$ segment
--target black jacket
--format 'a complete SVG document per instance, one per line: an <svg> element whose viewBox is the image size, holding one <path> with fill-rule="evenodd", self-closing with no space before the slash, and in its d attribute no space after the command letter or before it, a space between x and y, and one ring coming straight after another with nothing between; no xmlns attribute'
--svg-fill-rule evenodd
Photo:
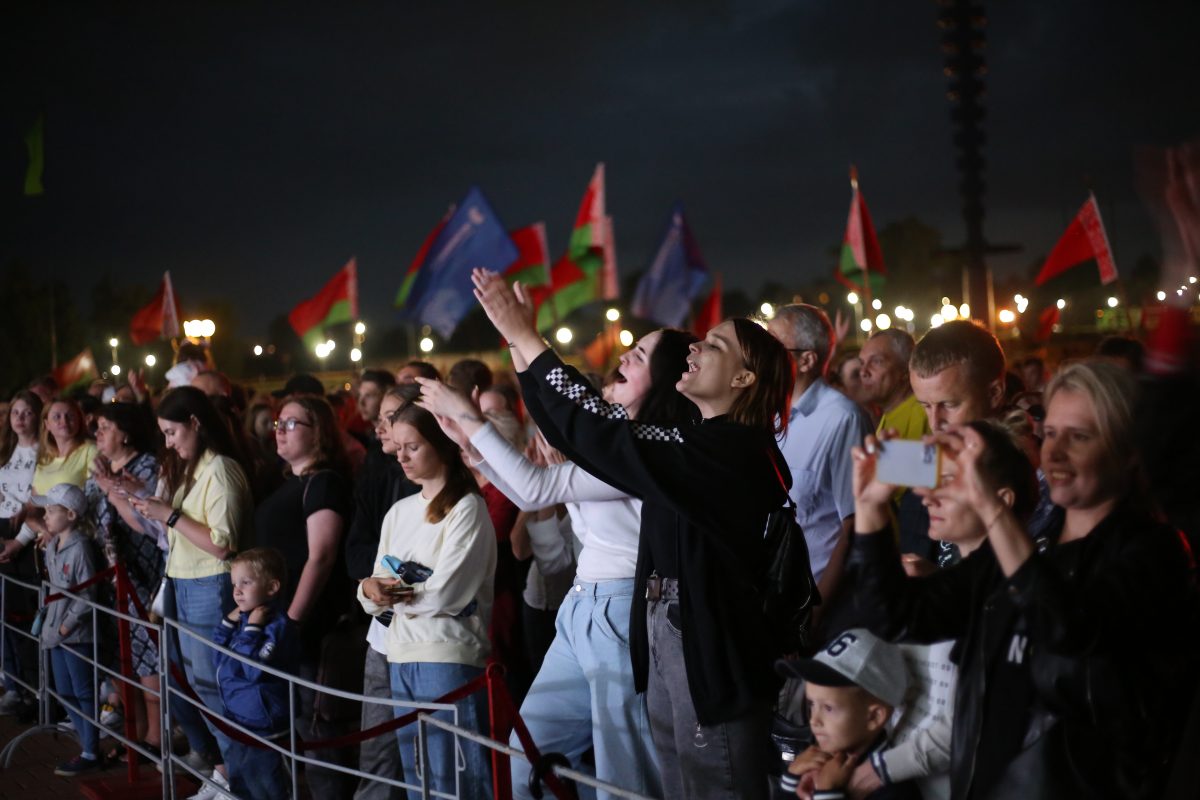
<svg viewBox="0 0 1200 800"><path fill-rule="evenodd" d="M607 404L578 372L547 350L520 377L527 407L549 441L583 468L617 488L643 500L641 531L631 623L631 652L637 691L646 690L649 658L644 585L654 568L646 540L654 536L677 541L683 650L690 691L699 722L706 725L731 720L772 701L779 684L772 667L773 651L762 611L762 545L767 515L786 501L786 493L771 463L785 464L772 434L734 423L723 417L680 428L665 428L629 420L621 406Z"/></svg>
<svg viewBox="0 0 1200 800"><path fill-rule="evenodd" d="M854 585L853 605L859 621L891 639L926 642L957 638L954 656L959 666L952 748L951 781L953 798L1147 798L1159 796L1178 717L1168 706L1182 697L1188 649L1196 639L1193 570L1178 533L1129 507L1118 508L1086 537L1036 554L1006 580L987 542L960 563L925 578L908 579L902 570L891 532L854 536L847 575ZM1028 659L1031 704L995 702L989 706L989 679L998 665L1015 657ZM997 718L1016 714L1023 741L995 742L995 730L1012 730L1014 719ZM988 762L998 753L1009 754L1003 763Z"/></svg>

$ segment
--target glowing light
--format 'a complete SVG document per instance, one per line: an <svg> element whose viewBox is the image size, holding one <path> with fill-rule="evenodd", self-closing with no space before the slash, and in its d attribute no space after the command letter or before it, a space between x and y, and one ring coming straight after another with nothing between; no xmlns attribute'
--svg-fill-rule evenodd
<svg viewBox="0 0 1200 800"><path fill-rule="evenodd" d="M882 302L877 298L873 299L871 304L873 309L878 311L882 309Z"/></svg>
<svg viewBox="0 0 1200 800"><path fill-rule="evenodd" d="M330 351L326 343L322 342L315 345L314 350L317 357L323 359L327 357Z"/></svg>
<svg viewBox="0 0 1200 800"><path fill-rule="evenodd" d="M863 332L870 332L873 326L872 321L868 318L861 320L860 327Z"/></svg>
<svg viewBox="0 0 1200 800"><path fill-rule="evenodd" d="M1111 308L1116 308L1119 303L1118 298L1114 297L1109 297L1107 300L1107 305Z"/></svg>
<svg viewBox="0 0 1200 800"><path fill-rule="evenodd" d="M1183 289L1178 289L1180 290L1176 290L1176 292L1178 296L1182 296L1184 292L1183 293Z"/></svg>
<svg viewBox="0 0 1200 800"><path fill-rule="evenodd" d="M1014 295L1014 300L1016 303L1020 303L1021 301L1025 299L1022 294L1019 293Z"/></svg>
<svg viewBox="0 0 1200 800"><path fill-rule="evenodd" d="M1163 291L1158 291L1156 295L1158 301L1165 301L1166 297L1166 293Z"/></svg>
<svg viewBox="0 0 1200 800"><path fill-rule="evenodd" d="M949 298L945 296L941 298L941 303L943 306L951 304Z"/></svg>
<svg viewBox="0 0 1200 800"><path fill-rule="evenodd" d="M155 367L157 360L155 354L146 354L144 361L147 367Z"/></svg>
<svg viewBox="0 0 1200 800"><path fill-rule="evenodd" d="M945 303L941 309L940 316L943 321L950 321L957 318L958 312L956 308L948 303Z"/></svg>
<svg viewBox="0 0 1200 800"><path fill-rule="evenodd" d="M890 317L886 313L881 313L875 317L875 325L881 330L885 330L891 327L892 321Z"/></svg>
<svg viewBox="0 0 1200 800"><path fill-rule="evenodd" d="M1023 314L1028 306L1029 300L1022 296L1017 296L1020 298L1016 300L1017 306L1017 313Z"/></svg>
<svg viewBox="0 0 1200 800"><path fill-rule="evenodd" d="M350 360L356 363L362 360L362 351L358 348L352 348L350 351Z"/></svg>
<svg viewBox="0 0 1200 800"><path fill-rule="evenodd" d="M253 349L253 354L256 356L261 356L263 353L263 347L260 345L255 345Z"/></svg>
<svg viewBox="0 0 1200 800"><path fill-rule="evenodd" d="M627 347L631 347L634 341L634 336L632 332L628 330L621 330L619 336L619 340L622 346Z"/></svg>
<svg viewBox="0 0 1200 800"><path fill-rule="evenodd" d="M109 345L114 348L118 347L119 342L116 337L109 338Z"/></svg>
<svg viewBox="0 0 1200 800"><path fill-rule="evenodd" d="M1064 298L1058 299L1056 304L1057 308L1061 310L1065 308L1067 304Z"/></svg>
<svg viewBox="0 0 1200 800"><path fill-rule="evenodd" d="M774 306L771 303L763 302L760 307L760 311L763 316L768 319L773 319L775 312Z"/></svg>
<svg viewBox="0 0 1200 800"><path fill-rule="evenodd" d="M432 352L434 348L434 342L432 338L428 337L423 337L419 343L419 347L422 352L427 353Z"/></svg>
<svg viewBox="0 0 1200 800"><path fill-rule="evenodd" d="M615 308L608 308L605 315L607 320L611 322L615 322L619 320L621 315L619 309Z"/></svg>
<svg viewBox="0 0 1200 800"><path fill-rule="evenodd" d="M1188 280L1189 284L1196 284L1197 282L1197 277L1193 276L1189 276Z"/></svg>
<svg viewBox="0 0 1200 800"><path fill-rule="evenodd" d="M115 375L119 375L121 371L121 367L115 363L110 369L111 374Z"/></svg>
<svg viewBox="0 0 1200 800"><path fill-rule="evenodd" d="M938 328L944 323L944 319L942 315L934 313L931 317L930 324L932 328Z"/></svg>
<svg viewBox="0 0 1200 800"><path fill-rule="evenodd" d="M905 319L905 309L903 305L895 307L895 316L899 319Z"/></svg>
<svg viewBox="0 0 1200 800"><path fill-rule="evenodd" d="M555 332L555 339L561 344L565 345L570 343L573 338L573 333L569 328L561 327Z"/></svg>
<svg viewBox="0 0 1200 800"><path fill-rule="evenodd" d="M970 319L971 313L970 306L966 303L964 303L959 306L958 313L961 318L966 319Z"/></svg>
<svg viewBox="0 0 1200 800"><path fill-rule="evenodd" d="M855 292L849 292L847 295L847 302L852 305L856 305L859 301L859 295Z"/></svg>
<svg viewBox="0 0 1200 800"><path fill-rule="evenodd" d="M327 351L332 352L336 347L336 343L331 339L327 339L325 344Z"/></svg>
<svg viewBox="0 0 1200 800"><path fill-rule="evenodd" d="M1004 324L1010 324L1014 322L1016 318L1015 313L1009 309L1003 309L998 312L998 320Z"/></svg>
<svg viewBox="0 0 1200 800"><path fill-rule="evenodd" d="M360 321L355 324L354 329L354 334L361 336L365 334L366 330L365 322Z"/></svg>

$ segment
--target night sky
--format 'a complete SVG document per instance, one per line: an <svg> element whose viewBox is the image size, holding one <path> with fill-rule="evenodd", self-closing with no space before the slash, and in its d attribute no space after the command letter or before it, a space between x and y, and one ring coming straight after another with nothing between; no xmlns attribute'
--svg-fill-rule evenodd
<svg viewBox="0 0 1200 800"><path fill-rule="evenodd" d="M358 256L364 315L369 323L391 322L390 302L409 260L447 205L478 182L510 228L545 219L553 253L559 254L594 163L605 161L622 274L647 265L674 199L683 199L702 251L728 285L753 291L766 279L798 284L832 270L829 248L840 242L849 200L847 165L855 162L877 226L911 215L941 229L950 245L963 237L935 2L800 1L796 2L216 3L6 3L2 21L5 144L0 166L0 264L16 259L71 281L82 294L100 272L151 286L169 268L187 314L215 295L233 300L245 335L264 332L270 319L314 291L352 255ZM1100 198L1119 266L1158 248L1155 228L1134 187L1134 148L1175 143L1199 137L1200 4L1007 1L988 4L988 237L1024 245L1026 252L994 262L999 271L1024 267L1049 249L1092 187ZM40 108L46 110L46 196L23 197L24 132Z"/></svg>

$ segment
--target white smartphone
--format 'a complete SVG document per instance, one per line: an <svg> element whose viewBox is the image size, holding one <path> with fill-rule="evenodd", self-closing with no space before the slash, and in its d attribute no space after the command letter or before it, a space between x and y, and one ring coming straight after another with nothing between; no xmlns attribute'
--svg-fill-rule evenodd
<svg viewBox="0 0 1200 800"><path fill-rule="evenodd" d="M927 445L919 441L893 439L879 444L879 452L876 469L876 477L880 482L900 486L936 488L941 471L941 448L936 445Z"/></svg>

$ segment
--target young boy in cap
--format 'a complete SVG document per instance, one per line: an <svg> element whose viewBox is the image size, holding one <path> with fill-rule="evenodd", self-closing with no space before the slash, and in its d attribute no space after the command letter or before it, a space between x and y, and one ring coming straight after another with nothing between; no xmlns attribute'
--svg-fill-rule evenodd
<svg viewBox="0 0 1200 800"><path fill-rule="evenodd" d="M45 604L39 637L41 648L47 650L56 692L60 696L78 736L82 751L78 756L56 767L55 774L70 777L98 768L102 763L98 749L98 731L87 719L96 717L96 700L93 684L93 668L80 654L92 652L92 634L91 611L86 601L65 597ZM67 483L54 485L44 496L32 496L33 505L45 508L44 524L50 538L45 549L45 565L48 582L57 590L69 589L92 578L96 563L91 542L79 528L88 507L85 496L80 487ZM74 592L80 596L95 599L95 586Z"/></svg>
<svg viewBox="0 0 1200 800"><path fill-rule="evenodd" d="M900 649L863 629L852 629L838 636L813 658L778 662L780 671L788 677L803 678L808 721L815 742L792 761L780 783L784 790L814 800L843 800L854 769L887 743L889 722L895 709L904 704L909 682L907 667ZM921 797L915 786L908 782L886 783L868 796L873 800Z"/></svg>

